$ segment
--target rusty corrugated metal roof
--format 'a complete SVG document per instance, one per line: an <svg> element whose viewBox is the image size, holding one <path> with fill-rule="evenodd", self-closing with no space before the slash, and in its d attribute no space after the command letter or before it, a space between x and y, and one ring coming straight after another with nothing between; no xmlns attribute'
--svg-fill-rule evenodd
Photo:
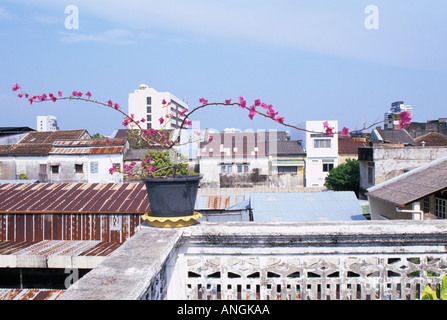
<svg viewBox="0 0 447 320"><path fill-rule="evenodd" d="M42 289L0 289L0 300L57 300L66 290Z"/></svg>
<svg viewBox="0 0 447 320"><path fill-rule="evenodd" d="M12 242L8 241L4 242L0 242L0 255L8 255L25 256L29 255L42 256L108 256L123 243L107 243L99 241L82 241L60 240L43 240L45 241L33 242Z"/></svg>
<svg viewBox="0 0 447 320"><path fill-rule="evenodd" d="M76 183L36 183L13 184L8 183L6 184L0 184L0 213L115 213L142 213L150 212L150 207L145 187L143 183L120 183L116 184L110 183L94 183L90 184Z"/></svg>

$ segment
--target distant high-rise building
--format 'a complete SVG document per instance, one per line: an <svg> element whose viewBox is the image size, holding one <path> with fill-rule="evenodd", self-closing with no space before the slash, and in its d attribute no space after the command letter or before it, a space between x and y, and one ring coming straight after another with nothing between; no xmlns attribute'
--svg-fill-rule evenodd
<svg viewBox="0 0 447 320"><path fill-rule="evenodd" d="M397 129L398 125L399 119L398 115L402 112L405 111L410 113L411 114L413 113L412 106L408 105L405 105L403 101L396 101L391 104L391 107L389 111L385 113L384 120L384 129L386 130L390 130Z"/></svg>
<svg viewBox="0 0 447 320"><path fill-rule="evenodd" d="M46 116L37 116L37 131L43 132L54 131L58 131L59 129L57 122L57 120L55 116L48 115Z"/></svg>
<svg viewBox="0 0 447 320"><path fill-rule="evenodd" d="M128 110L129 114L133 114L136 120L141 120L143 117L146 121L142 127L147 129L152 128L158 130L162 128L159 119L162 118L166 121L165 115L171 114L172 116L169 124L164 123L163 126L166 129L178 129L183 121L187 112L183 111L188 109L187 103L168 92L159 92L153 88L151 88L144 84L140 84L140 88L129 94L128 105ZM168 107L164 107L162 102L164 99L166 103L171 103Z"/></svg>

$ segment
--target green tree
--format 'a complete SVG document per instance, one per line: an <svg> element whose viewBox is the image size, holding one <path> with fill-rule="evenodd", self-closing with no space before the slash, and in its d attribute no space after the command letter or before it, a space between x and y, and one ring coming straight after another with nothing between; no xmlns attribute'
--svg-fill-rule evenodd
<svg viewBox="0 0 447 320"><path fill-rule="evenodd" d="M331 170L326 178L325 182L325 186L330 189L336 191L354 191L359 197L360 184L359 161L354 159L347 159L345 163L339 165Z"/></svg>

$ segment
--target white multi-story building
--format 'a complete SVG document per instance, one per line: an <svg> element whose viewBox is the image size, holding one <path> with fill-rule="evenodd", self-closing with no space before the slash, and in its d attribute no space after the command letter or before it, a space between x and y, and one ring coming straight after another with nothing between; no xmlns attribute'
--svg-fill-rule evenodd
<svg viewBox="0 0 447 320"><path fill-rule="evenodd" d="M37 131L42 132L57 131L60 129L59 128L57 124L57 120L55 116L48 115L46 116L37 116Z"/></svg>
<svg viewBox="0 0 447 320"><path fill-rule="evenodd" d="M168 92L160 92L142 83L139 88L132 93L129 94L128 105L128 111L129 115L133 114L136 120L140 120L144 118L147 121L142 125L147 129L152 128L157 130L164 129L175 129L179 128L184 118L181 113L185 114L184 110L189 108L188 107L187 103ZM173 114L170 123L166 125L166 115ZM166 103L172 103L166 107L162 103L164 99ZM163 118L164 123L161 126L159 119Z"/></svg>
<svg viewBox="0 0 447 320"><path fill-rule="evenodd" d="M396 101L391 104L391 107L389 111L385 113L384 118L384 129L386 130L391 129L389 130L397 129L398 127L399 119L397 116L402 112L407 112L411 114L413 113L413 110L411 105L405 105L403 101Z"/></svg>
<svg viewBox="0 0 447 320"><path fill-rule="evenodd" d="M327 121L329 126L335 134L331 135L325 133L324 121L306 121L303 125L306 131L294 132L294 139L301 140L301 143L306 152L305 179L305 187L323 187L327 176L330 170L338 165L338 121L335 120L331 121Z"/></svg>

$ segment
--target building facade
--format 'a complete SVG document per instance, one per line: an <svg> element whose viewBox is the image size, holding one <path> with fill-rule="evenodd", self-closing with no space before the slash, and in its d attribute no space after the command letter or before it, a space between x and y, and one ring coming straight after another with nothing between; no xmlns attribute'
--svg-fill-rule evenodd
<svg viewBox="0 0 447 320"><path fill-rule="evenodd" d="M144 84L140 84L140 88L129 94L128 103L128 109L129 115L133 114L136 120L146 119L143 125L146 129L150 129L150 128L158 130L163 129L175 129L180 127L185 117L185 109L188 110L188 106L186 102L176 97L172 94L168 92L159 92L153 88L151 88ZM166 126L166 115L172 115L170 123ZM171 105L167 106L162 105L163 100ZM163 124L160 124L159 118L164 120Z"/></svg>
<svg viewBox="0 0 447 320"><path fill-rule="evenodd" d="M48 115L46 116L37 116L37 131L43 132L54 131L58 131L59 129L57 122L57 120L55 116Z"/></svg>
<svg viewBox="0 0 447 320"><path fill-rule="evenodd" d="M307 121L301 126L307 130L305 131L295 131L293 137L295 140L302 141L302 145L306 153L305 176L305 187L323 187L329 171L338 165L338 121L334 120L332 121L327 121L328 126L332 128L332 130L335 134L331 135L326 133L324 126L325 121Z"/></svg>
<svg viewBox="0 0 447 320"><path fill-rule="evenodd" d="M398 129L399 115L402 112L407 112L411 114L413 113L413 110L411 105L406 105L405 106L404 101L397 101L392 103L389 111L385 113L384 118L384 128L385 130L392 129Z"/></svg>
<svg viewBox="0 0 447 320"><path fill-rule="evenodd" d="M118 139L100 140L92 139L86 130L73 130L69 131L43 132L31 132L16 144L8 145L0 145L0 180L35 180L41 182L78 182L82 183L123 182L123 175L118 173L110 174L109 170L114 164L119 168L123 168L124 162L124 156L129 147L127 139Z"/></svg>

